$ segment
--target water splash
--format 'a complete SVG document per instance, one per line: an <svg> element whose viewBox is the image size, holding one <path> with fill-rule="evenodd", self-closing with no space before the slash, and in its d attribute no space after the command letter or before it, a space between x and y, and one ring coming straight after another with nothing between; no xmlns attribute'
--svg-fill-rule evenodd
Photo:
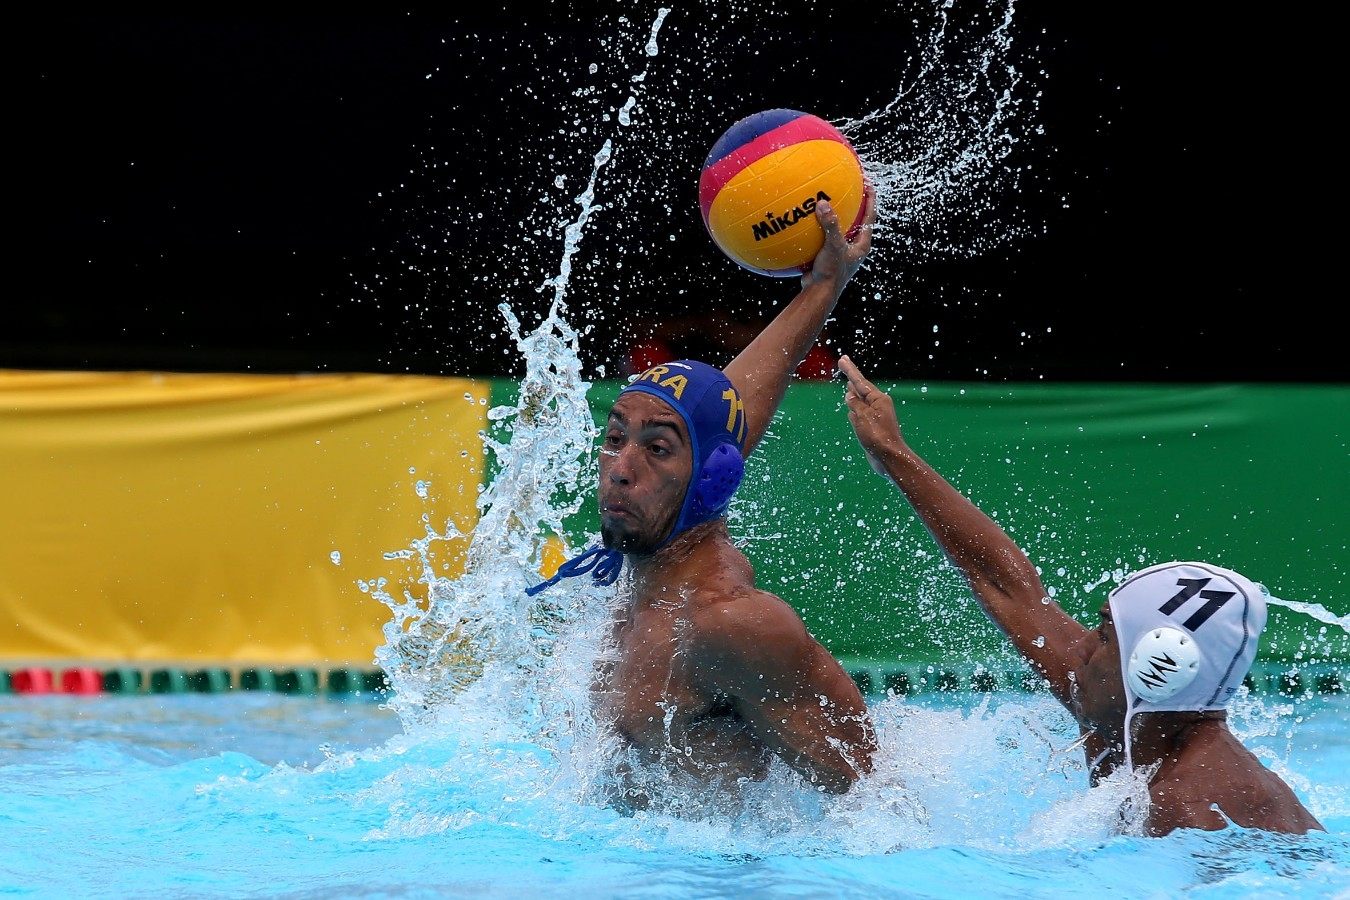
<svg viewBox="0 0 1350 900"><path fill-rule="evenodd" d="M1013 28L1013 0L893 0L870 7L861 26L855 10L808 4L685 0L644 19L621 4L574 25L566 40L548 38L513 48L511 33L478 35L446 52L490 61L511 84L501 94L501 116L488 123L436 112L408 167L372 204L393 236L388 247L372 248L376 276L359 276L352 301L387 309L399 364L416 354L447 374L477 376L518 351L496 314L458 316L447 334L447 298L491 313L500 298L509 298L528 332L543 309L523 302L522 289L556 276L558 234L574 220L568 209L585 174L578 164L609 137L614 158L597 180L597 214L566 278L573 301L568 320L586 339L580 350L587 373L623 374L629 348L652 318L720 312L747 323L772 314L777 294L744 289L743 270L720 256L701 221L697 200L698 173L714 140L736 119L776 105L801 108L837 124L855 141L879 193L880 213L874 249L854 290L860 295L840 308L834 336L849 334L856 352L906 338L896 327L910 298L927 291L918 263L989 252L1043 228L1051 149L1037 122L1041 69L1028 61L1035 50ZM943 306L978 303L978 295L962 291Z"/></svg>
<svg viewBox="0 0 1350 900"><path fill-rule="evenodd" d="M1321 604L1299 601L1288 601L1266 594L1267 602L1308 616L1322 623L1339 627L1350 635L1350 614L1338 616Z"/></svg>
<svg viewBox="0 0 1350 900"><path fill-rule="evenodd" d="M591 180L577 200L582 212L566 231L560 274L548 283L555 291L548 315L534 331L524 335L518 318L506 302L498 306L526 363L516 406L497 406L488 412L494 430L481 437L494 462L494 473L476 502L480 518L469 534L428 532L403 553L420 560L424 598L406 591L400 600L378 585L372 593L391 608L394 617L384 628L386 642L375 655L394 689L391 704L407 722L424 723L494 663L507 663L525 672L534 672L552 637L551 628L564 614L550 599L528 600L523 589L537 580L547 541L565 533L564 520L579 508L590 453L594 445L595 424L586 397L591 384L582 378L577 333L563 317L570 264L594 207L595 176L611 158L608 141L595 157ZM467 539L463 576L451 578L434 574L432 543Z"/></svg>
<svg viewBox="0 0 1350 900"><path fill-rule="evenodd" d="M563 248L557 274L545 280L540 289L553 291L547 315L527 334L509 302L497 305L525 367L516 404L489 410L490 431L481 437L492 461L492 475L477 501L479 520L467 535L451 527L440 534L427 525L425 535L391 556L419 562L421 593L405 588L400 598L392 595L387 579L362 586L391 608L393 617L384 627L385 643L375 654L393 689L389 704L410 728L435 723L459 694L492 671L498 679L494 694L519 716L539 698L535 680L543 662L551 655L560 629L575 613L549 595L529 599L523 589L538 580L546 544L560 539L566 553L565 520L579 509L584 492L583 475L590 473L596 428L587 397L591 384L582 377L578 332L567 322L567 296L574 258L597 210L596 183L613 157L613 140L607 138L595 155L585 188L573 199L580 212L563 230ZM467 543L461 576L450 578L435 573L434 545L444 541ZM661 10L644 51L654 56L657 31L668 10ZM619 125L629 126L636 99L629 96Z"/></svg>
<svg viewBox="0 0 1350 900"><path fill-rule="evenodd" d="M908 261L941 256L978 256L1031 231L1028 226L1007 220L1007 206L997 201L1019 190L1023 168L1006 164L1027 137L1041 133L1034 117L1037 99L1022 92L1023 73L1013 64L1013 2L975 7L970 20L952 21L956 13L951 2L937 6L894 98L882 108L836 123L854 144L877 191L879 215L877 234L899 245ZM870 264L881 265L887 249L883 240L882 255Z"/></svg>

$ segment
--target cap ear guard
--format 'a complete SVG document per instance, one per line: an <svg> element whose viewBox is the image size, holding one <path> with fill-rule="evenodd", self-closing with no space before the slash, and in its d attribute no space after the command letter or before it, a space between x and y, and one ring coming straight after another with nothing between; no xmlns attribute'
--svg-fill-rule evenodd
<svg viewBox="0 0 1350 900"><path fill-rule="evenodd" d="M1191 684L1200 672L1201 655L1197 642L1189 634L1176 628L1159 627L1147 631L1136 644L1128 660L1125 675L1131 689L1139 698L1151 702L1158 702L1171 698Z"/></svg>
<svg viewBox="0 0 1350 900"><path fill-rule="evenodd" d="M693 488L692 502L686 518L692 523L706 521L725 512L742 479L744 471L744 460L736 448L728 443L723 443L713 449L703 467Z"/></svg>

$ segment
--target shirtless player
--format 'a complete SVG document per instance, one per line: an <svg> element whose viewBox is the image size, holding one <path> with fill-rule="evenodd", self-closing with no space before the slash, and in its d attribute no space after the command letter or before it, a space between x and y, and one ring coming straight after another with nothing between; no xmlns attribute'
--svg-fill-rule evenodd
<svg viewBox="0 0 1350 900"><path fill-rule="evenodd" d="M764 780L776 755L819 791L842 794L871 769L876 739L863 696L843 667L808 632L799 615L784 600L755 586L753 568L729 534L725 514L748 457L764 436L796 369L812 346L845 287L870 250L876 201L869 195L863 222L850 241L828 201L815 208L827 238L795 297L723 371L689 359L655 366L624 388L609 412L600 456L598 496L603 546L573 559L538 590L563 577L589 572L604 585L626 570L613 628L613 647L601 662L594 696L596 720L611 731L624 752L614 804L621 809L646 809L663 795L708 801L709 795L736 796L739 782Z"/></svg>
<svg viewBox="0 0 1350 900"><path fill-rule="evenodd" d="M952 564L963 574L977 601L1080 724L1093 785L1119 767L1148 772L1150 802L1143 828L1156 837L1180 828L1219 830L1231 822L1241 827L1298 834L1324 829L1277 774L1269 769L1228 729L1225 706L1238 690L1253 661L1267 614L1262 589L1236 572L1207 563L1174 562L1151 566L1127 577L1100 608L1101 626L1089 630L1051 600L1032 563L1010 537L912 450L902 436L892 398L868 381L846 355L839 366L848 381L845 397L849 420L874 469L897 486Z"/></svg>

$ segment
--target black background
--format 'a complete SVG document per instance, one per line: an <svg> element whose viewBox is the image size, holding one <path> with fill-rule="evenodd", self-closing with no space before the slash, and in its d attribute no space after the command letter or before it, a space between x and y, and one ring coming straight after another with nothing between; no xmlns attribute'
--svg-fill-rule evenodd
<svg viewBox="0 0 1350 900"><path fill-rule="evenodd" d="M12 185L9 284L0 319L0 367L264 372L343 371L512 376L522 371L498 304L509 303L528 331L549 309L563 256L563 233L604 139L616 149L595 190L600 209L583 232L563 298L588 365L615 374L624 348L655 317L720 310L754 318L791 296L796 283L741 271L715 250L697 213L697 173L712 142L737 117L775 106L798 107L836 121L879 109L901 92L916 37L938 4L671 2L654 58L638 52L658 8L649 4L517 3L474 13L398 9L324 16L201 10L169 17L73 13L33 20L12 34L16 66L7 131ZM917 252L900 229L879 232L877 251L841 301L831 334L876 377L1000 381L1345 381L1331 234L1340 232L1337 118L1320 45L1332 24L1241 13L1231 4L1110 5L1018 3L1011 30L1025 138L1006 164L1022 174L989 187L979 205L1021 234L989 245L962 237L962 220L946 226L977 252ZM629 94L641 98L631 126L621 128L614 115ZM994 7L957 0L954 16Z"/></svg>

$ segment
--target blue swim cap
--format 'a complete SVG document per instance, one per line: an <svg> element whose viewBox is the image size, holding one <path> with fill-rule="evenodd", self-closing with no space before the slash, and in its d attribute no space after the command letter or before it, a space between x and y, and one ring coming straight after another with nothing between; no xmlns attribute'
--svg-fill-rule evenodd
<svg viewBox="0 0 1350 900"><path fill-rule="evenodd" d="M738 391L720 369L693 360L678 360L651 367L623 390L620 395L636 391L650 394L663 400L679 413L687 425L694 456L694 471L677 524L662 546L683 531L724 514L743 477L744 465L741 448L747 432L744 406Z"/></svg>

